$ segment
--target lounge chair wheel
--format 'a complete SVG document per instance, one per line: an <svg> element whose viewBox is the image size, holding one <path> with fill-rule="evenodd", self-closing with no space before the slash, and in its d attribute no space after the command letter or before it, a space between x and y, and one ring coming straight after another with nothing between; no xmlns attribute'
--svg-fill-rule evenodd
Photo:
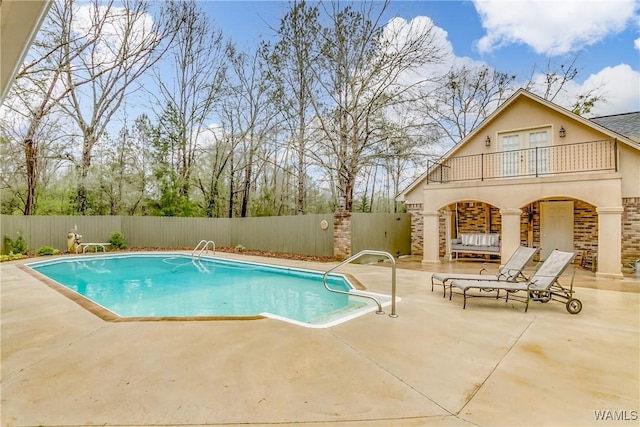
<svg viewBox="0 0 640 427"><path fill-rule="evenodd" d="M571 314L578 314L582 309L582 304L580 300L573 298L572 298L567 301L566 306L567 311Z"/></svg>

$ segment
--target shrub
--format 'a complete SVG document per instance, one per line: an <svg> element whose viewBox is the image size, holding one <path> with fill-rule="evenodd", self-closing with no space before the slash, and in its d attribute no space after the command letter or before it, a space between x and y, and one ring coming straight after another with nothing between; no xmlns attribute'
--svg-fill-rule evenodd
<svg viewBox="0 0 640 427"><path fill-rule="evenodd" d="M9 250L9 252L15 255L20 254L27 254L27 246L22 236L19 235L16 240L12 240L9 236L4 236L5 243Z"/></svg>
<svg viewBox="0 0 640 427"><path fill-rule="evenodd" d="M122 233L120 232L115 232L113 233L112 233L109 239L109 244L110 242L111 246L117 249L124 249L128 246L126 246L126 241Z"/></svg>
<svg viewBox="0 0 640 427"><path fill-rule="evenodd" d="M50 246L44 246L39 248L36 252L36 256L59 255L60 251L59 250L54 248Z"/></svg>
<svg viewBox="0 0 640 427"><path fill-rule="evenodd" d="M0 262L10 261L15 260L21 259L26 257L26 255L22 254L15 254L12 252L8 253L10 254L4 255L0 255Z"/></svg>

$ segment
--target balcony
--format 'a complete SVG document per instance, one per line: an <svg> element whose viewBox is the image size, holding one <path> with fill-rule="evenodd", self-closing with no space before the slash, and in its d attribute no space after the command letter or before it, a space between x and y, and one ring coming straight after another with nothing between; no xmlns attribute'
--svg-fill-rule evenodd
<svg viewBox="0 0 640 427"><path fill-rule="evenodd" d="M462 181L478 181L522 177L532 177L602 171L618 171L618 153L617 140L612 139L517 150L456 157L428 163L428 169L427 184L434 183L446 183Z"/></svg>

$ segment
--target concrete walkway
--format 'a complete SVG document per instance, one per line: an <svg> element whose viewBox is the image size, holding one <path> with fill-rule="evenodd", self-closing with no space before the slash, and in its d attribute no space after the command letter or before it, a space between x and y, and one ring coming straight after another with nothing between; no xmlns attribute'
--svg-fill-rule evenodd
<svg viewBox="0 0 640 427"><path fill-rule="evenodd" d="M242 321L105 322L17 267L21 262L1 263L1 414L2 426L169 426L240 425L316 426L565 425L640 425L640 293L605 290L604 280L599 289L577 288L576 296L585 304L581 314L569 315L562 303L532 303L526 314L522 305L487 299L473 299L463 311L461 298L443 299L441 288L432 293L427 282L431 273L417 269L398 269L398 318L369 314L328 329L310 329L270 319ZM390 294L389 269L374 265L348 265L339 271L351 273L370 290ZM328 264L221 254L227 256L326 271ZM625 278L625 286L640 288L640 282Z"/></svg>

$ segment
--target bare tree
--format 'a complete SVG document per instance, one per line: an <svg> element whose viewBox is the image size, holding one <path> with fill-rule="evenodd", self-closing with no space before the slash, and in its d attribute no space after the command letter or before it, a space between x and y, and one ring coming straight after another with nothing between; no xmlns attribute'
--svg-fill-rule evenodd
<svg viewBox="0 0 640 427"><path fill-rule="evenodd" d="M87 209L87 198L85 182L92 160L92 150L105 132L108 125L120 107L125 97L135 90L134 83L159 60L182 21L175 3L168 1L163 4L162 13L156 22L152 22L148 3L144 0L103 1L91 0L88 4L84 4L78 9L85 13L72 20L68 37L63 44L63 53L67 67L64 77L65 89L68 93L64 108L77 124L82 136L82 147L80 160L78 164L79 173L77 195L77 211L84 214ZM83 46L81 53L77 54L79 44ZM86 81L86 85L77 84Z"/></svg>
<svg viewBox="0 0 640 427"><path fill-rule="evenodd" d="M88 187L94 192L97 200L93 207L93 212L112 215L133 215L137 212L143 212L145 208L143 202L148 194L148 183L151 169L149 159L149 148L152 144L154 130L146 114L142 114L136 119L131 127L127 125L125 108L125 120L116 138L103 137L103 143L96 146L93 168L97 169L96 174L91 174Z"/></svg>
<svg viewBox="0 0 640 427"><path fill-rule="evenodd" d="M71 24L74 18L74 7L73 0L65 0L53 3L51 11L32 48L25 63L17 75L15 84L6 104L8 110L21 117L26 124L19 137L22 141L24 152L26 187L23 214L34 215L36 207L36 193L43 150L41 144L51 132L49 124L53 121L59 121L61 117L49 117L59 113L60 102L68 95L69 91L63 84L64 74L71 62L77 59L94 40L86 38L74 38ZM75 82L76 88L88 83L89 79L79 79ZM68 160L70 156L68 150L60 159ZM67 50L71 42L75 46L72 51Z"/></svg>
<svg viewBox="0 0 640 427"><path fill-rule="evenodd" d="M210 217L221 217L225 215L222 193L224 189L225 181L225 174L231 167L235 147L234 143L233 132L227 133L228 129L220 129L219 133L217 129L211 131L206 137L210 140L205 149L202 157L198 175L198 187L201 191L204 199L205 216Z"/></svg>
<svg viewBox="0 0 640 427"><path fill-rule="evenodd" d="M156 70L156 78L160 91L158 102L164 109L164 113L171 115L172 120L162 120L159 124L160 138L164 138L169 146L173 157L172 171L176 177L175 188L178 198L189 199L195 165L201 143L200 139L215 111L217 103L222 96L221 87L225 74L225 62L223 36L221 31L215 29L212 22L200 7L196 1L191 0L179 3L179 14L183 24L178 28L173 45L166 58L167 62L166 67Z"/></svg>
<svg viewBox="0 0 640 427"><path fill-rule="evenodd" d="M528 90L538 94L549 101L558 103L557 97L565 97L569 84L578 77L580 71L578 67L580 52L568 58L567 64L560 64L559 69L550 59L547 63L546 68L542 73L537 72L538 67L534 66L528 81L524 87ZM597 87L575 94L574 99L566 102L567 106L575 113L579 115L588 115L596 104L606 101L606 97L603 91L603 87Z"/></svg>
<svg viewBox="0 0 640 427"><path fill-rule="evenodd" d="M231 177L232 184L230 191L230 216L233 211L233 197L235 192L240 193L240 217L247 217L249 204L257 174L264 165L264 161L270 156L266 143L274 128L276 121L277 112L269 101L269 87L262 61L263 55L258 51L248 53L239 51L230 43L226 49L230 65L229 79L227 85L229 93L225 101L226 119L223 123L223 127L227 127L231 122L234 127L232 138L237 141L237 146L239 150L238 157L234 154L230 171L233 176L236 171L241 171L242 176L237 190L234 176Z"/></svg>
<svg viewBox="0 0 640 427"><path fill-rule="evenodd" d="M492 112L514 92L513 83L516 76L496 71L485 65L480 66L464 65L459 67L454 67L441 79L442 83L421 97L417 104L418 110L436 126L444 142L449 145L456 144L474 129Z"/></svg>
<svg viewBox="0 0 640 427"><path fill-rule="evenodd" d="M274 99L283 115L290 133L288 140L296 158L296 162L294 166L296 181L296 205L298 214L305 213L307 182L307 146L308 142L307 127L314 115L312 97L317 84L317 78L310 67L315 55L314 46L320 33L320 29L318 21L319 11L318 6L309 6L304 0L299 2L295 1L291 4L291 8L281 20L277 33L278 40L272 48L268 45L269 78L274 81Z"/></svg>
<svg viewBox="0 0 640 427"><path fill-rule="evenodd" d="M414 24L413 32L402 32L392 21L383 27L381 20L389 2L379 7L372 2L352 3L344 7L337 2L331 2L331 8L324 8L330 24L321 30L318 54L312 67L323 89L322 97L314 96L313 101L323 140L319 150L312 150L317 161L326 168L334 170L340 195L344 198L344 209L351 211L356 181L363 167L381 152L386 135L382 131L384 112L397 103L405 101L405 97L418 82L408 84L402 81L403 75L426 64L439 62L441 58L441 51L436 42L433 25Z"/></svg>

